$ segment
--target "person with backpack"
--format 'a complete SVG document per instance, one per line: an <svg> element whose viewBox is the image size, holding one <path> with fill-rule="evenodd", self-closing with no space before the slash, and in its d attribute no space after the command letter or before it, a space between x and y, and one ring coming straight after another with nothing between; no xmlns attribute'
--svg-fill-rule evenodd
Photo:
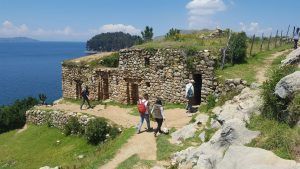
<svg viewBox="0 0 300 169"><path fill-rule="evenodd" d="M82 103L80 107L80 110L82 110L82 108L85 102L86 101L89 107L88 106L88 110L89 108L93 108L92 107L90 104L88 96L89 96L89 91L87 86L82 90L81 94L82 98Z"/></svg>
<svg viewBox="0 0 300 169"><path fill-rule="evenodd" d="M142 98L142 96L140 96L137 104L138 110L140 114L140 122L137 127L137 133L138 135L141 131L141 128L143 124L144 120L146 120L147 126L147 130L148 132L151 131L150 124L149 106L150 105L148 100L149 98L148 94L144 94Z"/></svg>
<svg viewBox="0 0 300 169"><path fill-rule="evenodd" d="M300 28L297 28L295 32L293 37L294 41L294 49L297 49L298 45L299 36L299 32Z"/></svg>
<svg viewBox="0 0 300 169"><path fill-rule="evenodd" d="M158 132L161 133L165 134L161 129L161 127L163 123L164 120L165 122L165 117L163 108L161 99L159 98L158 97L155 103L152 108L151 113L155 119L155 120L157 123L157 127L154 131L154 136L156 137Z"/></svg>
<svg viewBox="0 0 300 169"><path fill-rule="evenodd" d="M186 91L185 96L187 100L187 102L188 102L186 107L187 113L191 113L192 111L192 99L194 95L194 85L193 87L194 80L189 80L189 82L186 86L185 91Z"/></svg>

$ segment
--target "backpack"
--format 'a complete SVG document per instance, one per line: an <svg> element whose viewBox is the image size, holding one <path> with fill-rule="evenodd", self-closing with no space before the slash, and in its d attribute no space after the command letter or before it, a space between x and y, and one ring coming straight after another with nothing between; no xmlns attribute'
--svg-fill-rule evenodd
<svg viewBox="0 0 300 169"><path fill-rule="evenodd" d="M146 111L146 109L145 102L144 102L140 100L139 99L137 106L138 110L140 114L144 114Z"/></svg>
<svg viewBox="0 0 300 169"><path fill-rule="evenodd" d="M194 93L193 95L192 85L188 90L187 93L187 97L191 98L192 96L193 98Z"/></svg>

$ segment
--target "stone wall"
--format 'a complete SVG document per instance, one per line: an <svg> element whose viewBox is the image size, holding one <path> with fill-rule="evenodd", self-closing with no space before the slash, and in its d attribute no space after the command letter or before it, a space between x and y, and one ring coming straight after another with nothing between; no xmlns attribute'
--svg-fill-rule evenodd
<svg viewBox="0 0 300 169"><path fill-rule="evenodd" d="M138 95L142 95L144 93L148 93L152 102L157 97L161 97L164 101L172 103L181 103L185 102L185 86L190 78L191 80L195 74L201 75L202 84L200 94L201 92L201 101L206 101L206 97L211 93L215 92L218 85L214 75L215 57L207 50L195 52L192 56L188 56L184 50L180 49L126 49L119 52L120 57L119 62L119 67L114 69L104 68L96 68L69 66L64 65L62 71L63 98L78 98L78 93L76 96L76 85L81 84L81 86L88 86L90 90L90 98L93 100L111 99L124 103L134 103ZM102 92L106 85L107 89L106 92ZM105 93L109 96L102 96L101 93Z"/></svg>
<svg viewBox="0 0 300 169"><path fill-rule="evenodd" d="M93 116L89 115L80 113L72 112L67 112L55 110L47 110L35 109L31 109L26 112L26 123L31 123L37 125L44 125L44 124L53 126L58 128L63 129L64 125L67 123L69 118L72 117L77 117L80 124L82 124L82 126L86 126L87 124L90 120L96 118Z"/></svg>
<svg viewBox="0 0 300 169"><path fill-rule="evenodd" d="M236 91L240 92L241 91L246 87L247 87L247 81L243 80L240 78L237 78L233 79L225 79L224 83L219 83L217 87L216 86L215 95L220 96L218 95L226 94L228 92L232 91Z"/></svg>

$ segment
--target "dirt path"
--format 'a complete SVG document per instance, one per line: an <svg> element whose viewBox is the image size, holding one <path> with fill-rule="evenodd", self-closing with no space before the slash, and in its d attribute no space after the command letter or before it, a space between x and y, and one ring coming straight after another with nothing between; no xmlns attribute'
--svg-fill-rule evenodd
<svg viewBox="0 0 300 169"><path fill-rule="evenodd" d="M278 52L272 54L271 57L266 58L264 61L264 67L261 67L255 71L257 72L256 74L256 78L257 82L262 84L267 78L266 75L267 71L270 67L274 59L275 59L281 55L282 55L287 52L291 50L289 49L286 50Z"/></svg>
<svg viewBox="0 0 300 169"><path fill-rule="evenodd" d="M27 130L28 127L27 124L25 124L22 129L17 129L19 130L15 133L17 134L21 133L26 130Z"/></svg>
<svg viewBox="0 0 300 169"><path fill-rule="evenodd" d="M118 152L114 158L105 165L100 167L102 169L111 169L115 168L122 162L127 159L134 154L137 154L141 159L146 160L156 160L156 140L152 132L143 132L146 126L144 122L142 133L136 134L131 138L128 141ZM50 109L63 110L69 112L82 112L105 118L110 120L117 124L127 128L138 125L139 120L139 116L136 116L129 114L132 110L115 106L109 106L105 109L103 105L98 105L92 109L86 109L80 110L79 105L68 103L64 103L62 104L58 104L48 108ZM166 119L165 123L169 129L173 127L176 128L181 128L189 122L191 118L185 112L187 111L184 109L180 109L171 109L165 110ZM151 127L155 128L157 123L151 122Z"/></svg>

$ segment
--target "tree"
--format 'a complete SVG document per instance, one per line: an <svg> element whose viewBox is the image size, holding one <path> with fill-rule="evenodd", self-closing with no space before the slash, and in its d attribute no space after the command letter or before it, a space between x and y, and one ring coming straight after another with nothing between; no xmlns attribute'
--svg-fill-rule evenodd
<svg viewBox="0 0 300 169"><path fill-rule="evenodd" d="M88 50L103 52L106 51L116 51L121 49L130 47L136 44L140 44L142 42L142 38L139 36L133 35L127 34L129 33L118 32L114 32L112 33L102 33L93 37L89 40L87 41L86 48Z"/></svg>
<svg viewBox="0 0 300 169"><path fill-rule="evenodd" d="M146 26L145 30L141 32L142 36L144 41L151 41L153 37L153 28L148 26Z"/></svg>
<svg viewBox="0 0 300 169"><path fill-rule="evenodd" d="M245 32L240 32L242 33L238 33L232 34L232 35L231 39L229 43L229 56L231 60L232 65L233 64L237 63L241 63L245 61L246 57L247 43L247 37Z"/></svg>
<svg viewBox="0 0 300 169"><path fill-rule="evenodd" d="M166 39L169 39L178 40L179 38L178 34L179 35L180 34L180 30L172 28L171 28L167 34L165 36Z"/></svg>

